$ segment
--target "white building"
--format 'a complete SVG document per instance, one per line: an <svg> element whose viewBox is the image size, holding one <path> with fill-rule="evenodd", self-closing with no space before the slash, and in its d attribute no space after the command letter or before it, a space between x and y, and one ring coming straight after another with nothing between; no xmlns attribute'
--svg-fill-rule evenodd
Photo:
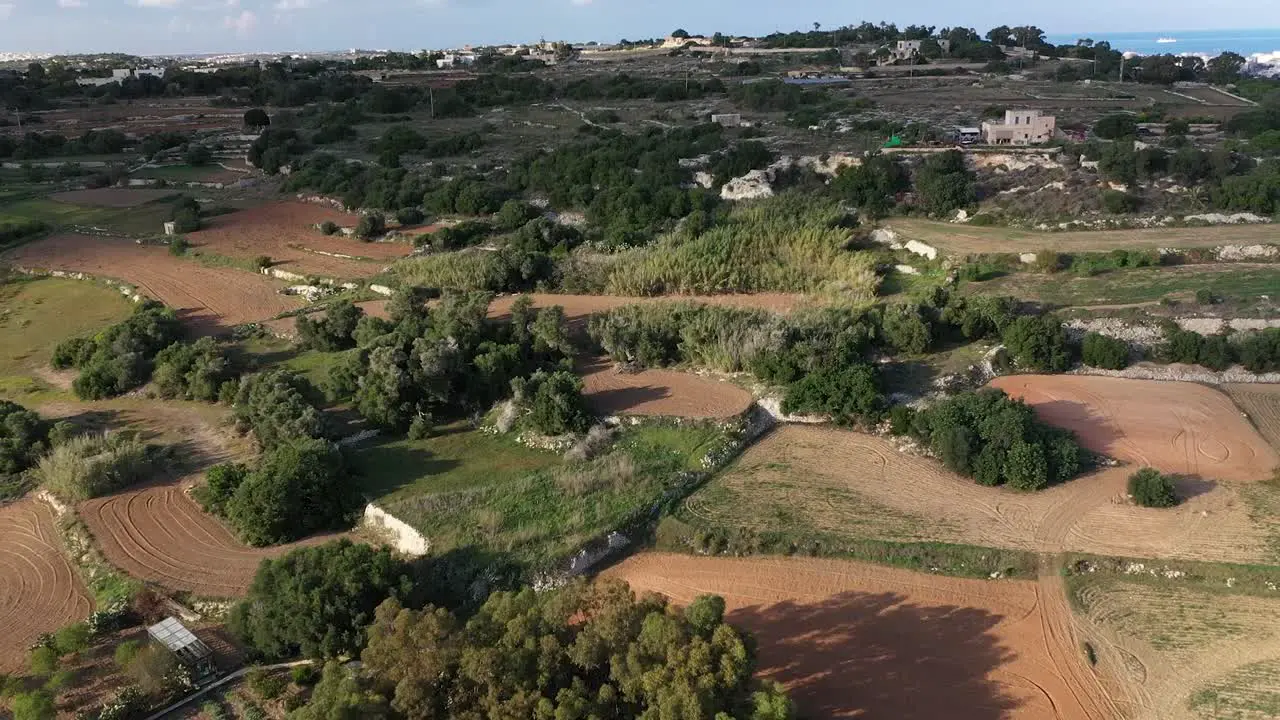
<svg viewBox="0 0 1280 720"><path fill-rule="evenodd" d="M81 86L100 86L112 83L122 83L129 78L147 76L162 78L166 72L165 68L127 68L123 69L113 69L111 77L97 78L77 78L77 84Z"/></svg>
<svg viewBox="0 0 1280 720"><path fill-rule="evenodd" d="M982 133L985 143L992 145L1028 145L1045 143L1053 139L1056 131L1056 117L1049 115L1044 115L1038 110L1007 110L1003 122L994 122L990 121L982 123Z"/></svg>
<svg viewBox="0 0 1280 720"><path fill-rule="evenodd" d="M445 69L458 66L470 66L476 61L476 55L469 53L450 53L437 60L437 67L441 69Z"/></svg>
<svg viewBox="0 0 1280 720"><path fill-rule="evenodd" d="M900 61L909 60L922 54L922 49L924 40L899 40L894 47L890 49L890 61ZM950 52L950 41L945 39L936 40L945 55Z"/></svg>

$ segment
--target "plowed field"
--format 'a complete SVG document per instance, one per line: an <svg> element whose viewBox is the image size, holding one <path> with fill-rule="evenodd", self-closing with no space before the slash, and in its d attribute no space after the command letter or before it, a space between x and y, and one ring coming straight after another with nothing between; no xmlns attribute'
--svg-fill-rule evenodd
<svg viewBox="0 0 1280 720"><path fill-rule="evenodd" d="M134 577L156 583L169 589L213 597L237 597L244 593L262 559L282 555L301 544L318 544L331 538L322 535L294 545L258 549L245 546L217 521L203 512L183 491L179 484L171 483L136 488L114 495L85 502L78 507L78 512L109 562Z"/></svg>
<svg viewBox="0 0 1280 720"><path fill-rule="evenodd" d="M203 229L187 236L192 245L220 255L250 260L262 255L269 256L280 269L299 274L341 278L359 278L371 276L382 270L391 260L408 255L413 248L407 243L395 242L364 243L354 238L341 235L326 236L313 226L330 220L341 226L352 227L358 222L359 217L314 204L284 202L270 204L208 219ZM351 258L333 257L322 253L345 255Z"/></svg>
<svg viewBox="0 0 1280 720"><path fill-rule="evenodd" d="M689 498L684 509L697 524L800 534L810 530L840 536L906 541L942 541L1011 549L1050 552L1073 551L1133 557L1159 557L1256 563L1270 559L1267 524L1255 520L1237 485L1226 483L1213 485L1189 478L1179 482L1183 503L1170 510L1147 510L1127 501L1125 485L1132 467L1110 468L1033 494L985 487L948 471L935 460L903 453L882 438L829 427L790 424L778 428L749 448L732 466Z"/></svg>
<svg viewBox="0 0 1280 720"><path fill-rule="evenodd" d="M1242 416L1226 395L1208 387L1190 383L1149 381L1105 377L1020 375L997 378L990 384L1030 403L1045 421L1072 430L1088 449L1128 462L1155 467L1163 471L1211 480L1251 481L1269 478L1280 461L1280 457Z"/></svg>
<svg viewBox="0 0 1280 720"><path fill-rule="evenodd" d="M607 358L596 358L581 365L577 370L583 379L586 398L598 413L609 415L618 414L711 418L733 417L745 411L753 400L750 393L728 382L692 373L663 370L645 370L637 372L619 372Z"/></svg>
<svg viewBox="0 0 1280 720"><path fill-rule="evenodd" d="M784 683L805 717L899 720L1083 719L1114 720L1111 708L1090 676L1074 638L1057 630L1072 618L1051 618L1045 613L1065 610L1065 605L1045 603L1033 582L964 580L841 561L803 558L712 558L645 553L626 560L605 574L626 580L638 591L657 591L682 604L710 592L725 597L730 622L751 632L758 641L759 675Z"/></svg>
<svg viewBox="0 0 1280 720"><path fill-rule="evenodd" d="M197 333L208 334L224 332L237 324L261 321L300 306L302 301L277 293L283 284L258 274L232 268L210 267L170 255L165 248L141 245L128 240L67 234L27 244L5 255L5 260L19 266L88 273L97 276L122 280L138 287L143 293L172 307Z"/></svg>
<svg viewBox="0 0 1280 720"><path fill-rule="evenodd" d="M27 498L0 508L0 673L9 673L22 669L27 655L27 649L41 633L54 631L62 626L85 618L92 609L92 603L63 552L50 508L32 498Z"/></svg>
<svg viewBox="0 0 1280 720"><path fill-rule="evenodd" d="M1280 385L1249 384L1226 384L1221 387L1249 417L1261 434L1276 450L1280 452Z"/></svg>

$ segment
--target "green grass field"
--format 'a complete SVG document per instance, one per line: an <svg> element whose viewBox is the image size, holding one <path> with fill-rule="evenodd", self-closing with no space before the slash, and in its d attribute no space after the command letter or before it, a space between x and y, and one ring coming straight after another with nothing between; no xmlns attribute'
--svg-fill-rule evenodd
<svg viewBox="0 0 1280 720"><path fill-rule="evenodd" d="M131 303L118 292L92 282L50 278L31 278L17 277L0 284L0 336L4 339L0 353L0 395L23 392L37 384L30 378L34 369L47 366L54 347L67 338L90 334L127 317L132 308Z"/></svg>
<svg viewBox="0 0 1280 720"><path fill-rule="evenodd" d="M170 165L166 166L143 168L131 174L131 177L145 179L160 179L177 182L206 182L209 177L224 170L216 165L195 166L187 165Z"/></svg>
<svg viewBox="0 0 1280 720"><path fill-rule="evenodd" d="M681 472L696 471L708 449L726 440L724 431L712 425L651 423L625 429L610 451L588 462L566 463L556 454L524 448L509 438L455 426L441 429L437 436L419 441L391 440L356 453L355 465L362 474L365 490L389 511L423 533L436 553L467 547L510 554L511 559L539 568L564 559L592 539L637 516L643 516L663 498L664 492L680 481Z"/></svg>
<svg viewBox="0 0 1280 720"><path fill-rule="evenodd" d="M82 206L59 202L46 198L31 198L0 206L0 221L41 220L54 226L83 225L98 227L129 235L159 235L162 230L163 222L169 219L171 209L169 203L161 201L148 203L130 208L106 208Z"/></svg>
<svg viewBox="0 0 1280 720"><path fill-rule="evenodd" d="M1221 264L1139 268L1117 270L1090 277L1075 276L1067 274L1018 273L983 282L966 283L963 291L968 294L1010 295L1029 301L1035 301L1063 307L1151 302L1170 297L1181 300L1190 300L1198 290L1206 290L1216 295L1231 298L1250 298L1265 294L1274 296L1280 289L1280 265L1241 265Z"/></svg>

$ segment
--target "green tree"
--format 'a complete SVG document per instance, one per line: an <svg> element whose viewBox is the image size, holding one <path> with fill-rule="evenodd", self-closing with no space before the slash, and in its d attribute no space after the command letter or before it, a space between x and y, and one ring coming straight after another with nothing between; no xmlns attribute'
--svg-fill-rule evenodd
<svg viewBox="0 0 1280 720"><path fill-rule="evenodd" d="M391 701L392 709L405 716L426 719L512 717L580 717L716 719L730 716L758 720L793 717L794 709L778 688L752 681L753 662L748 640L722 619L723 604L697 599L686 612L677 611L653 594L638 599L618 580L591 584L581 582L550 592L495 593L465 624L445 610L429 606L417 612L390 600L378 609L362 661Z"/></svg>
<svg viewBox="0 0 1280 720"><path fill-rule="evenodd" d="M1072 353L1065 330L1058 318L1048 315L1038 316L1025 316L1017 318L1002 332L1002 340L1011 356L1020 367L1043 372L1060 372L1069 368L1072 360Z"/></svg>
<svg viewBox="0 0 1280 720"><path fill-rule="evenodd" d="M558 435L574 432L584 432L591 424L592 416L582 395L582 381L573 373L565 371L546 372L540 370L528 378L518 378L512 381L512 389L516 397L517 404L527 410L529 423L536 431L545 435Z"/></svg>
<svg viewBox="0 0 1280 720"><path fill-rule="evenodd" d="M1083 364L1104 369L1118 370L1128 366L1130 354L1128 344L1121 340L1113 338L1094 332L1090 332L1083 338L1081 351Z"/></svg>
<svg viewBox="0 0 1280 720"><path fill-rule="evenodd" d="M359 652L364 646L366 628L373 620L376 607L389 597L407 598L413 589L408 566L388 549L376 549L344 539L319 546L297 549L278 559L263 560L245 598L234 607L229 618L229 628L266 659L284 659L300 654L307 657L332 657Z"/></svg>
<svg viewBox="0 0 1280 720"><path fill-rule="evenodd" d="M41 690L30 692L22 693L15 696L12 701L13 720L52 720L57 717L56 709L52 696L48 693Z"/></svg>
<svg viewBox="0 0 1280 720"><path fill-rule="evenodd" d="M928 156L916 174L915 183L922 207L933 216L941 216L970 205L976 200L973 173L966 167L963 154L958 151L953 150Z"/></svg>
<svg viewBox="0 0 1280 720"><path fill-rule="evenodd" d="M1132 114L1124 113L1114 113L1103 117L1096 122L1093 129L1095 135L1103 139L1116 140L1123 138L1130 138L1136 135L1137 127L1137 120Z"/></svg>
<svg viewBox="0 0 1280 720"><path fill-rule="evenodd" d="M383 696L366 687L367 683L356 673L347 669L339 662L330 661L324 665L323 673L306 706L289 713L289 720L359 720L385 718L390 714Z"/></svg>
<svg viewBox="0 0 1280 720"><path fill-rule="evenodd" d="M1161 508L1173 507L1178 501L1173 479L1150 467L1144 467L1132 474L1128 481L1128 492L1137 504L1144 507Z"/></svg>
<svg viewBox="0 0 1280 720"><path fill-rule="evenodd" d="M247 128L260 130L267 127L271 124L268 114L262 108L252 108L244 113L243 120L243 125Z"/></svg>
<svg viewBox="0 0 1280 720"><path fill-rule="evenodd" d="M252 430L260 443L266 448L296 439L322 437L327 434L327 421L323 414L308 401L307 397L316 393L306 379L286 370L277 369L247 377L240 384L234 407L237 424L244 430Z"/></svg>
<svg viewBox="0 0 1280 720"><path fill-rule="evenodd" d="M339 448L328 441L308 438L273 446L243 479L225 506L228 519L247 543L255 546L281 543L299 539L318 531L349 527L359 504L359 498L350 482L345 460Z"/></svg>

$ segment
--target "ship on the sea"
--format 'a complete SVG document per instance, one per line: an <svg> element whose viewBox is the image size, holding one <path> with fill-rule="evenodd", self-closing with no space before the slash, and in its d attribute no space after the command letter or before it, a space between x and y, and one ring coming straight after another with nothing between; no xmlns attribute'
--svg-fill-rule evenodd
<svg viewBox="0 0 1280 720"><path fill-rule="evenodd" d="M1177 42L1177 38L1167 37L1161 37L1156 40L1157 43L1162 44L1168 44Z"/></svg>

